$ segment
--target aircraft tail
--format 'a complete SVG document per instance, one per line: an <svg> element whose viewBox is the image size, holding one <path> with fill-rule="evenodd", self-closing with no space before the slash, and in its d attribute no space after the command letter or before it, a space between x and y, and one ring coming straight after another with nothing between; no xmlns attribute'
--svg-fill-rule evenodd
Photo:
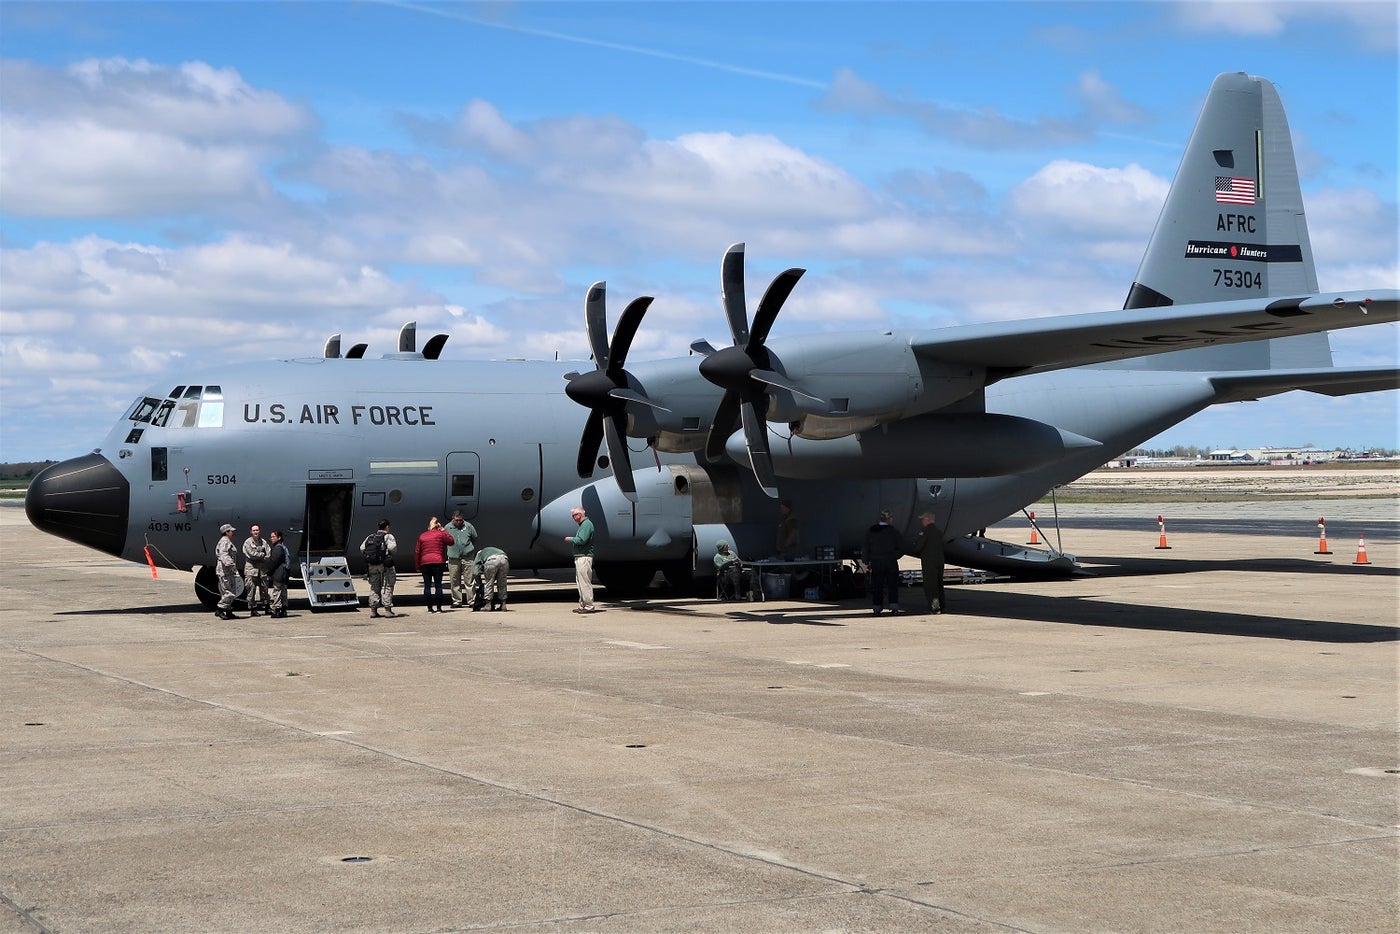
<svg viewBox="0 0 1400 934"><path fill-rule="evenodd" d="M1124 306L1128 309L1268 296L1296 297L1319 292L1289 128L1277 90L1268 80L1242 73L1220 74L1213 83ZM1330 345L1325 332L1270 340L1173 352L1133 361L1132 368L1214 372L1332 366Z"/></svg>

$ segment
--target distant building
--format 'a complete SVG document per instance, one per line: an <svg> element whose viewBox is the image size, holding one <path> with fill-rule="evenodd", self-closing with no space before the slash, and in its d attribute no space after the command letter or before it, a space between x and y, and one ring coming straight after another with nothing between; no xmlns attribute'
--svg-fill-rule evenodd
<svg viewBox="0 0 1400 934"><path fill-rule="evenodd" d="M1258 458L1248 450L1223 449L1209 452L1205 461L1211 464L1253 464L1258 462Z"/></svg>

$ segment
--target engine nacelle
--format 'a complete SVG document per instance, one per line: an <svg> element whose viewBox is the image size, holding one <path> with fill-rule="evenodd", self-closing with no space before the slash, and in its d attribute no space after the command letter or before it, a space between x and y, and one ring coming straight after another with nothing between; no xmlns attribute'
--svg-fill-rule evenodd
<svg viewBox="0 0 1400 934"><path fill-rule="evenodd" d="M636 469L634 475L637 491L636 502L627 500L611 477L592 482L554 500L541 509L537 521L541 545L565 557L572 554L572 545L563 540L577 529L570 512L574 506L581 505L596 528L595 555L601 561L662 561L682 558L692 551L696 522L703 526L742 525L743 500L740 476L736 468L665 465L659 470ZM713 554L713 542L702 560L709 560Z"/></svg>

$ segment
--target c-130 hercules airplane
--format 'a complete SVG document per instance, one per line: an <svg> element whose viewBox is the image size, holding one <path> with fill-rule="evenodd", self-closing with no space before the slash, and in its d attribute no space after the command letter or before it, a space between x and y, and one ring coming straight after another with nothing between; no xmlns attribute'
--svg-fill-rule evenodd
<svg viewBox="0 0 1400 934"><path fill-rule="evenodd" d="M34 527L130 561L197 571L196 592L207 607L217 598L213 565L220 524L282 526L309 579L331 562L347 577L364 566L357 544L385 517L403 532L458 509L520 569L568 566L572 505L583 504L598 529L595 571L613 596L639 591L661 570L676 585L713 573L710 559L721 538L752 557L772 553L779 495L803 518L801 550L854 555L874 514L889 508L897 528L912 537L923 511L936 515L952 563L1012 573L1063 574L1075 570L1072 556L988 541L977 532L1212 404L1253 399L1298 389L1338 396L1400 386L1396 367L1333 368L1327 330L1396 321L1400 295L1395 289L1319 293L1288 126L1278 94L1268 80L1235 72L1215 79L1122 311L922 330L826 334L768 340L776 315L804 271L792 268L775 277L749 320L745 301L743 244L730 247L722 262L722 301L734 343L719 349L697 340L694 356L624 365L651 298L633 300L608 338L602 281L588 291L584 316L595 367L580 374L557 362L481 361L443 381L437 359L447 335L436 335L418 352L412 324L401 331L398 351L371 361L358 344L342 358L337 334L319 357L195 373L141 397L93 453L49 467L30 485L25 508Z"/></svg>

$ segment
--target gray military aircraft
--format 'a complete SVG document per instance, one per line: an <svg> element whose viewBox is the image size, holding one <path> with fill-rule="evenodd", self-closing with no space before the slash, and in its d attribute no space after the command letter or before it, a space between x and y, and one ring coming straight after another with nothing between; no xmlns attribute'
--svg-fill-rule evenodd
<svg viewBox="0 0 1400 934"><path fill-rule="evenodd" d="M1073 557L994 542L976 533L1208 406L1302 389L1337 396L1400 386L1395 367L1333 368L1327 330L1396 321L1400 295L1395 289L1319 293L1291 140L1279 96L1269 81L1241 73L1215 79L1124 307L1118 311L925 330L831 334L769 339L770 329L803 270L779 273L748 318L742 243L729 248L722 261L722 302L734 343L718 349L697 340L691 357L627 364L628 351L651 299L629 303L609 336L602 281L586 294L585 320L594 366L578 373L557 362L484 361L450 369L437 360L447 335L437 335L418 351L413 324L402 330L397 351L367 360L363 344L342 355L337 334L318 357L193 372L141 397L93 453L49 467L33 481L25 500L35 527L129 561L197 571L196 591L207 606L215 599L213 562L220 524L280 526L299 555L314 605L317 581L329 574L340 588L364 565L357 545L385 517L410 541L432 516L460 510L521 569L569 565L570 506L582 503L598 527L596 574L613 595L637 591L661 571L676 584L706 574L717 539L732 541L746 557L772 553L779 494L802 516L802 548L853 556L873 515L888 508L907 535L930 510L947 536L951 563L1016 573L1069 573Z"/></svg>

